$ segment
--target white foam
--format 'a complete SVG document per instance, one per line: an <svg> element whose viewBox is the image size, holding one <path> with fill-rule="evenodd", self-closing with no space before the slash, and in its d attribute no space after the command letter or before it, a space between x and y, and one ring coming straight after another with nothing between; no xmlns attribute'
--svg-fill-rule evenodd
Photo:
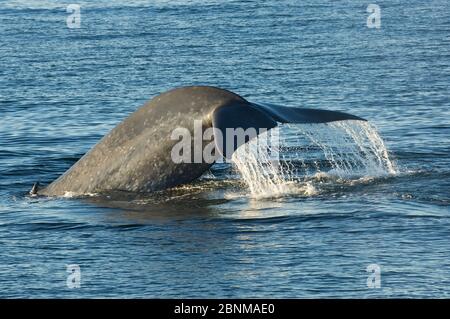
<svg viewBox="0 0 450 319"><path fill-rule="evenodd" d="M64 198L71 198L88 197L95 197L99 195L96 193L79 193L70 191L66 191L62 196Z"/></svg>

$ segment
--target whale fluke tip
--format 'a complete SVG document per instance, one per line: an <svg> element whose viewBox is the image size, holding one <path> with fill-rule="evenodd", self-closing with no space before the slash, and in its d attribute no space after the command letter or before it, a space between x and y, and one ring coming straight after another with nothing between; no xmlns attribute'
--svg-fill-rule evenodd
<svg viewBox="0 0 450 319"><path fill-rule="evenodd" d="M33 196L37 196L37 195L39 188L39 184L40 186L39 182L35 182L37 183L34 183L32 188L29 192L29 195Z"/></svg>

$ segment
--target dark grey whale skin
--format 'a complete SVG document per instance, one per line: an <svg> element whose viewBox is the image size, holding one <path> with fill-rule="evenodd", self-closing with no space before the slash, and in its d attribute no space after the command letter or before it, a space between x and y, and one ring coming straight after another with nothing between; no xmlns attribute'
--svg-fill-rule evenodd
<svg viewBox="0 0 450 319"><path fill-rule="evenodd" d="M187 128L194 135L194 120L201 120L203 129L214 126L223 130L228 127L233 128L241 127L245 129L250 127L271 129L279 122L308 123L320 123L345 119L364 120L360 118L346 113L330 111L283 107L268 105L263 106L250 103L235 93L219 88L207 86L192 86L174 89L156 96L141 107L113 129L65 173L45 188L38 191L38 195L53 196L63 196L68 192L78 195L93 193L104 193L109 191L150 192L161 190L190 182L202 175L213 164L209 163L173 163L171 156L172 147L180 141L171 139L171 132L178 127ZM219 148L219 153L224 154L224 150ZM211 141L203 141L204 146Z"/></svg>

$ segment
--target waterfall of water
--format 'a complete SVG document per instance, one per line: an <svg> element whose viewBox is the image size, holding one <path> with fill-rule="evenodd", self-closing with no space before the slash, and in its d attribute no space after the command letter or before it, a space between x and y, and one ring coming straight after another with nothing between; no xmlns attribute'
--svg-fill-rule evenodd
<svg viewBox="0 0 450 319"><path fill-rule="evenodd" d="M333 122L323 125L297 125L298 129L323 151L325 157L331 164L333 168L329 173L334 174L342 178L356 177L361 176L370 176L377 177L397 173L397 169L394 163L390 159L386 148L382 139L374 126L367 122L355 121L341 121L339 122Z"/></svg>
<svg viewBox="0 0 450 319"><path fill-rule="evenodd" d="M292 178L293 174L287 169L281 168L279 160L271 158L271 146L259 141L267 140L267 133L263 133L261 136L239 147L233 155L232 160L235 165L238 169L243 179L246 183L250 191L255 197L267 193L275 196L289 192L289 187L292 182Z"/></svg>
<svg viewBox="0 0 450 319"><path fill-rule="evenodd" d="M315 146L320 149L331 168L327 173L345 179L359 177L378 177L397 173L397 167L390 159L383 141L374 126L367 122L355 121L342 121L323 124L285 125L288 134L280 134L282 146L288 139L290 144L300 141L305 138ZM279 145L269 145L263 141L269 140L265 134L239 147L233 155L232 160L248 187L253 197L274 197L288 194L301 191L307 194L314 194L314 188L309 182L300 185L296 182L298 175L296 168L283 160L286 156L292 158L294 154L284 154L278 151L280 149ZM273 158L273 148L277 149L277 158ZM302 152L296 152L295 157L303 157Z"/></svg>

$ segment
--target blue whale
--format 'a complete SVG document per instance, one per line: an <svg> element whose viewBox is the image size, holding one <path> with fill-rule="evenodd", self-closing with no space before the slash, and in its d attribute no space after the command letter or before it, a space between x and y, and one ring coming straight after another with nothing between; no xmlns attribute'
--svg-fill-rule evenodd
<svg viewBox="0 0 450 319"><path fill-rule="evenodd" d="M255 129L259 130L264 129L269 130L281 123L321 123L345 120L366 120L350 114L335 111L267 105L252 103L231 91L209 86L188 86L174 89L161 94L150 100L120 123L106 135L89 151L61 176L44 188L33 187L32 193L47 196L61 196L69 192L76 194L103 193L110 191L145 192L152 192L191 182L202 175L214 163L204 161L191 163L183 162L174 162L171 156L171 150L177 142L170 137L174 128L182 127L193 133L194 129L193 121L201 121L203 129L212 128L223 132L229 128ZM216 143L216 156L228 156L247 140Z"/></svg>

